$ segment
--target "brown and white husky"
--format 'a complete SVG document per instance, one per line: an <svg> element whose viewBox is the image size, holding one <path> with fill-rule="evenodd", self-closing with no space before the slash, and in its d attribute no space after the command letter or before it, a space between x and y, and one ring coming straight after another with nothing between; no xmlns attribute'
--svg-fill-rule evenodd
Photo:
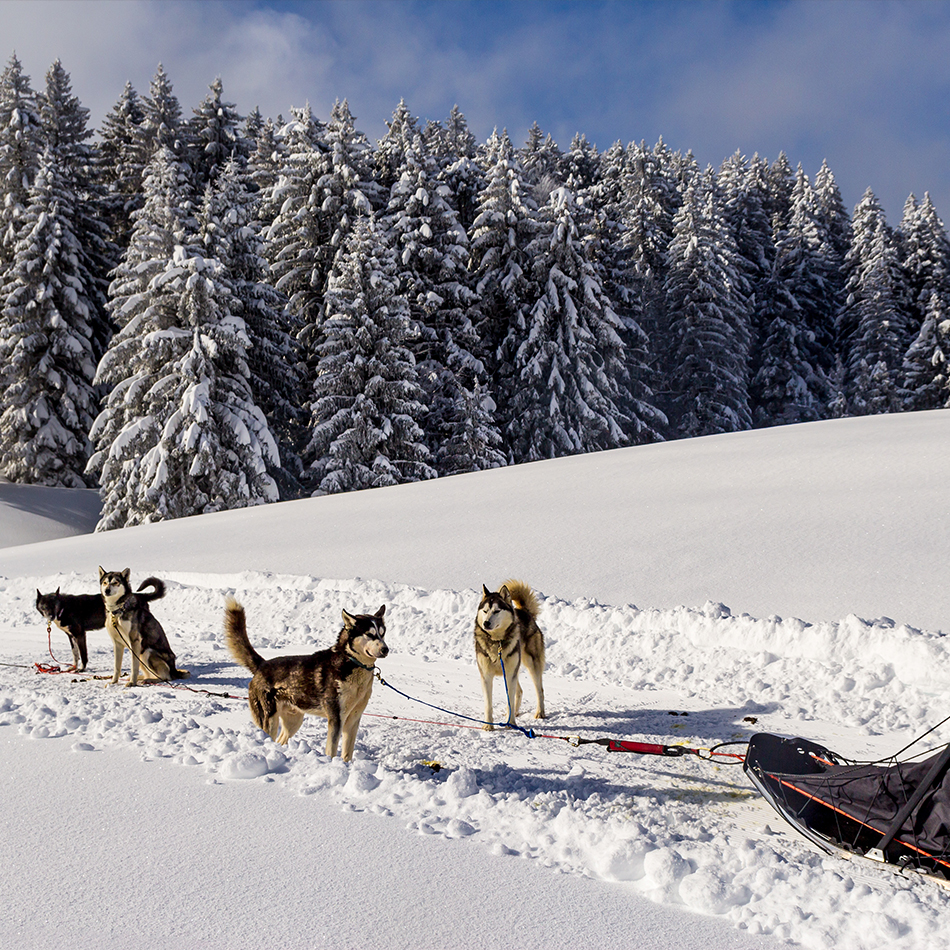
<svg viewBox="0 0 950 950"><path fill-rule="evenodd" d="M388 656L389 649L385 642L384 604L374 615L342 613L344 625L334 646L309 655L276 657L265 661L251 645L246 630L245 612L241 605L229 597L225 607L224 631L227 645L234 659L253 673L249 688L248 699L252 720L278 743L286 744L302 725L306 713L328 719L326 756L336 756L342 735L342 759L347 762L352 758L361 716L371 696L376 660Z"/></svg>
<svg viewBox="0 0 950 950"><path fill-rule="evenodd" d="M534 684L537 698L536 719L545 718L542 676L545 660L544 636L536 621L541 608L533 591L522 581L508 579L497 592L491 592L483 584L483 593L476 615L474 638L476 661L481 678L485 702L485 730L493 730L492 694L494 677L504 676L509 698L508 724L513 725L520 709L522 691L518 678L521 666L525 665Z"/></svg>

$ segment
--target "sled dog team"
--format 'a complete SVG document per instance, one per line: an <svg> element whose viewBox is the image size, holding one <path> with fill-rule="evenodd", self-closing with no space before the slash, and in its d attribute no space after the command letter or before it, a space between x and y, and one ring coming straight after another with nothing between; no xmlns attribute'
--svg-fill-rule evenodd
<svg viewBox="0 0 950 950"><path fill-rule="evenodd" d="M224 639L234 660L252 673L247 695L252 721L277 742L285 745L301 726L307 713L328 719L326 754L333 758L342 744L342 759L351 760L361 717L371 696L376 660L387 657L385 604L373 614L352 614L342 610L343 627L334 646L306 655L263 658L249 642L244 608L229 596L224 611ZM179 669L165 632L148 604L165 596L164 582L149 576L133 592L129 569L109 572L100 567L98 595L43 594L37 589L36 606L41 615L66 633L73 651L73 670L84 671L88 662L86 631L105 628L113 641L115 664L111 684L119 683L125 649L131 653L131 670L127 686L186 678L190 673ZM503 676L508 698L508 724L513 726L522 701L519 671L524 665L534 685L537 699L535 718L545 718L542 676L545 660L544 638L536 620L541 609L532 588L519 580L509 580L494 592L483 585L474 625L474 650L485 702L484 729L494 729L492 701L494 679Z"/></svg>

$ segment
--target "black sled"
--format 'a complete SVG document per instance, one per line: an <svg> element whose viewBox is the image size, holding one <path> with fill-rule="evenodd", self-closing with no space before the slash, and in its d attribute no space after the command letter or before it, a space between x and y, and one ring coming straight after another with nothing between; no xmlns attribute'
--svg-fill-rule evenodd
<svg viewBox="0 0 950 950"><path fill-rule="evenodd" d="M852 761L808 740L761 733L752 736L742 768L766 800L798 831L825 852L849 858L856 856L927 875L950 887L950 744L924 760L901 762L891 759L875 763Z"/></svg>

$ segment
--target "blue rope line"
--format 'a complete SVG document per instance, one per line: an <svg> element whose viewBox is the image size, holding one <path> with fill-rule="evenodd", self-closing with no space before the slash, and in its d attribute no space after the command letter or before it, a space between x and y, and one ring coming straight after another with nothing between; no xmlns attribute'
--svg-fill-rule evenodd
<svg viewBox="0 0 950 950"><path fill-rule="evenodd" d="M380 683L407 699L452 716L463 719L483 725L494 725L485 721L461 714L455 711L443 708L411 696L393 686L382 677L377 668L376 675ZM528 738L536 738L533 730L522 727L513 722L509 722L499 725L519 731ZM507 682L506 684L506 695L507 693ZM509 712L511 707L509 702Z"/></svg>

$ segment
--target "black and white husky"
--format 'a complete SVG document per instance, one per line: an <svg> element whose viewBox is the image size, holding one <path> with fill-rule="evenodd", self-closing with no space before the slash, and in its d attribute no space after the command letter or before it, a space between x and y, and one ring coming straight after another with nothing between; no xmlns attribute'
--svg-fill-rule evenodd
<svg viewBox="0 0 950 950"><path fill-rule="evenodd" d="M87 594L77 595L63 594L58 587L55 592L45 594L36 589L36 609L48 622L48 633L51 625L55 623L68 636L73 656L73 665L68 671L84 671L88 663L86 632L90 630L102 629L105 625L105 610L101 595L97 594Z"/></svg>
<svg viewBox="0 0 950 950"><path fill-rule="evenodd" d="M225 640L234 660L254 673L249 686L248 699L252 720L278 743L286 744L302 725L306 713L328 719L326 755L331 758L336 755L342 736L342 759L347 762L352 758L360 719L371 696L375 661L388 655L389 649L385 642L384 604L374 615L342 613L344 625L334 646L309 655L283 656L266 660L257 653L248 640L244 608L230 597L226 602L224 624Z"/></svg>
<svg viewBox="0 0 950 950"><path fill-rule="evenodd" d="M119 682L125 648L131 652L131 671L127 686L138 685L140 668L145 671L147 681L164 681L187 677L189 672L177 669L175 656L159 621L150 613L149 602L164 595L164 583L156 578L149 578L140 585L139 592L133 592L130 582L130 568L120 571L106 571L99 566L100 592L105 611L105 626L113 641L115 662L112 684ZM153 585L154 594L141 593L142 587Z"/></svg>
<svg viewBox="0 0 950 950"><path fill-rule="evenodd" d="M520 709L522 690L518 680L521 665L526 667L533 681L537 698L536 719L545 718L542 676L545 660L545 648L543 635L537 623L540 608L537 599L529 586L519 580L509 580L495 593L483 585L483 592L476 615L474 638L476 661L481 677L485 703L485 730L493 730L492 692L494 678L503 675L508 693L508 724L513 725Z"/></svg>

